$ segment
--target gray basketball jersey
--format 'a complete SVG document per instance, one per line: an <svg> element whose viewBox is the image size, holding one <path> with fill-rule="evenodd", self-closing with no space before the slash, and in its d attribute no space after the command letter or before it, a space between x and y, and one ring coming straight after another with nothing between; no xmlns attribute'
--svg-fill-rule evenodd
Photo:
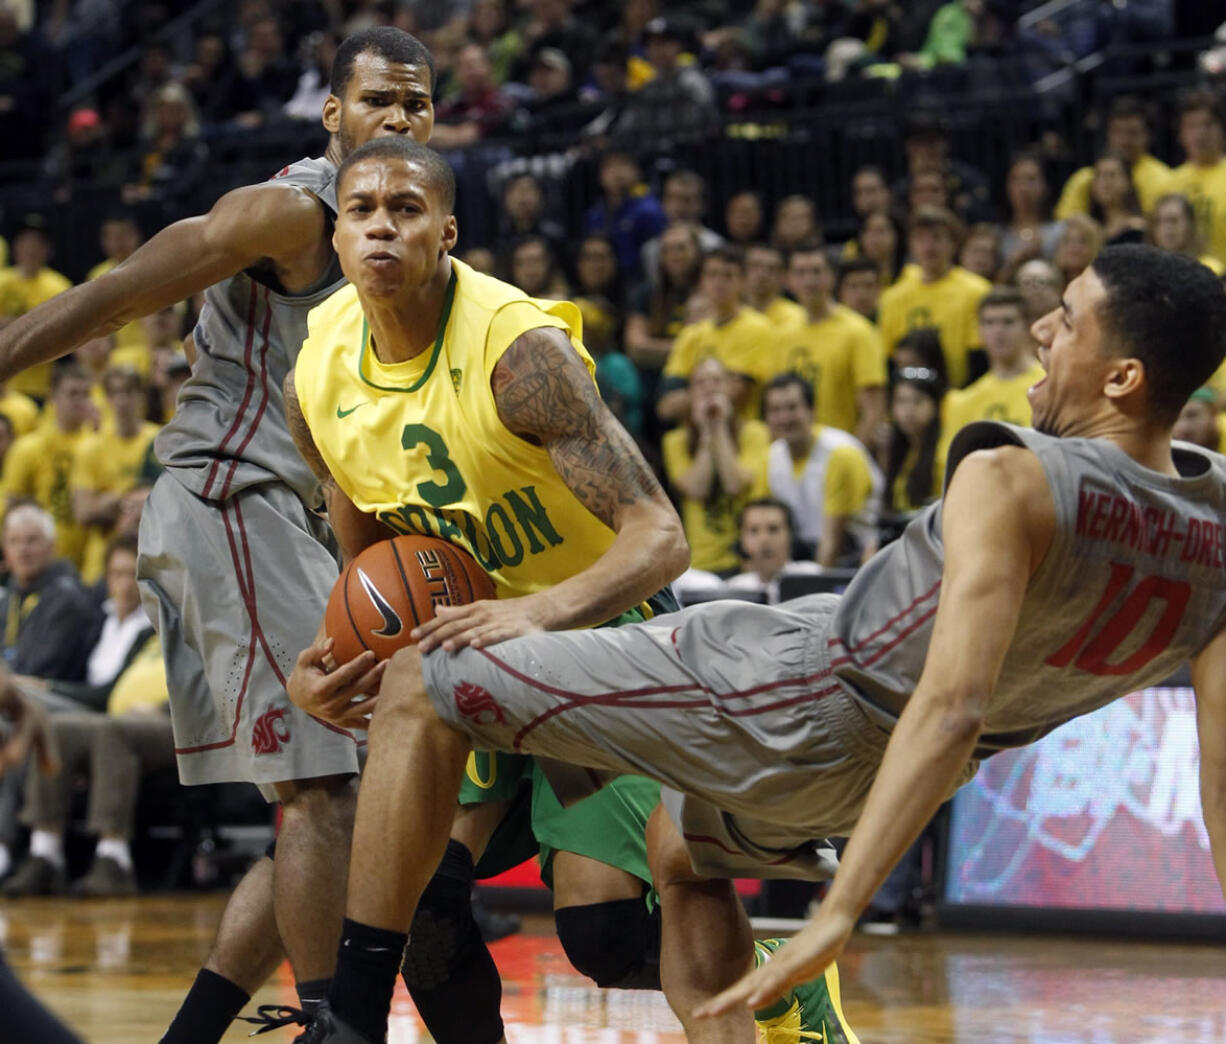
<svg viewBox="0 0 1226 1044"><path fill-rule="evenodd" d="M1032 449L1043 467L1055 503L1056 525L1052 543L1023 600L1019 621L988 709L977 757L1030 743L1061 724L1130 692L1161 682L1206 646L1226 621L1226 459L1179 442L1173 454L1180 477L1169 477L1145 468L1105 440L1059 439L997 422L978 422L963 429L952 442L947 472L951 478L959 462L975 449L1012 444ZM940 592L944 551L941 533L942 502L925 510L896 541L859 571L842 597L826 640L834 671L867 711L887 724L901 713L923 670Z"/></svg>
<svg viewBox="0 0 1226 1044"><path fill-rule="evenodd" d="M160 462L191 491L206 499L225 500L243 488L275 480L288 485L310 506L320 500L317 480L294 446L285 417L281 382L292 368L307 332L307 314L345 283L335 256L318 283L297 296L277 291L275 274L257 266L207 288L201 315L193 331L198 360L179 394L175 416L159 435L154 449ZM334 219L336 213L335 166L323 159L303 159L281 170L273 179L304 188L318 198Z"/></svg>

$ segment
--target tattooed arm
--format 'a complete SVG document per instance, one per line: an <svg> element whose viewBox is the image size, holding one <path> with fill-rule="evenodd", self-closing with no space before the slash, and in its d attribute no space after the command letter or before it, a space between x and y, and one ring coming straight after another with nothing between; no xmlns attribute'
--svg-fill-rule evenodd
<svg viewBox="0 0 1226 1044"><path fill-rule="evenodd" d="M535 629L558 630L599 624L626 611L666 585L688 565L689 553L679 518L631 438L601 400L589 372L561 329L540 327L524 333L512 343L494 368L491 383L500 418L512 433L547 450L556 471L585 508L617 534L611 546L587 568L538 595L441 610L435 621L419 629L423 652L440 644L449 651L470 644L479 648Z"/></svg>

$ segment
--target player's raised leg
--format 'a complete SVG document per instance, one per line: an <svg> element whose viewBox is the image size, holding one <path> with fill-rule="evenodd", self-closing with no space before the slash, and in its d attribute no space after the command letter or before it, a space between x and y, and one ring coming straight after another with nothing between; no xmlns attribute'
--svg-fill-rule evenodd
<svg viewBox="0 0 1226 1044"><path fill-rule="evenodd" d="M748 920L730 880L704 878L694 872L685 842L662 806L657 808L648 825L648 851L653 875L660 898L663 920L663 941L661 959L661 981L667 999L683 1025L690 1044L746 1044L754 1040L754 1022L748 1009L736 1009L716 1018L695 1019L694 1010L746 973L752 966L753 941Z"/></svg>

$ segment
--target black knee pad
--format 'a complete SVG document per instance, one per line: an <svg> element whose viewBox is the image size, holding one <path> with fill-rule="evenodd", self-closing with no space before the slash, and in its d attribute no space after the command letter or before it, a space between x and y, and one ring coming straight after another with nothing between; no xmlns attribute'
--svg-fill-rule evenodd
<svg viewBox="0 0 1226 1044"><path fill-rule="evenodd" d="M479 930L471 911L472 860L468 850L458 842L450 841L442 862L420 898L410 930L402 971L407 987L429 990L436 989L451 978L459 958L472 945L482 945Z"/></svg>
<svg viewBox="0 0 1226 1044"><path fill-rule="evenodd" d="M658 907L650 912L642 898L563 908L555 911L555 921L559 939L570 961L577 970L593 979L600 987L630 989L659 989L660 916Z"/></svg>

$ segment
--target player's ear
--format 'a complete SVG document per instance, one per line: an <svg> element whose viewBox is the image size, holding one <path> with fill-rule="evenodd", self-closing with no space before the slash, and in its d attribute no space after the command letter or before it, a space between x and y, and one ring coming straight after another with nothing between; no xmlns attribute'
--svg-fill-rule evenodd
<svg viewBox="0 0 1226 1044"><path fill-rule="evenodd" d="M1136 358L1121 358L1116 360L1108 373L1104 392L1109 399L1119 400L1137 393L1146 386L1147 378L1143 362Z"/></svg>
<svg viewBox="0 0 1226 1044"><path fill-rule="evenodd" d="M339 132L342 103L341 99L330 93L324 103L322 114L322 124L329 134L335 134Z"/></svg>
<svg viewBox="0 0 1226 1044"><path fill-rule="evenodd" d="M458 229L456 220L454 215L449 215L444 224L442 235L441 252L449 252L454 248L458 240Z"/></svg>

